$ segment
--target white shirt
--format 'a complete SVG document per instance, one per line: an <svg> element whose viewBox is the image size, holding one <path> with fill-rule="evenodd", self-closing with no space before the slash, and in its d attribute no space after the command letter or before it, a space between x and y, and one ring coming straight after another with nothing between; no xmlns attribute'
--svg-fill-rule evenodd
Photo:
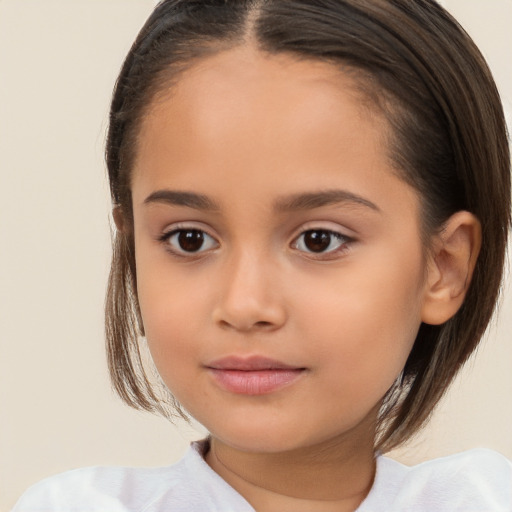
<svg viewBox="0 0 512 512"><path fill-rule="evenodd" d="M20 499L12 512L239 512L255 512L249 503L208 466L201 454L202 444L195 442L182 459L175 465L159 468L96 467L73 470L44 480L30 488ZM478 449L409 467L383 456L377 457L377 471L372 490L356 512L512 512L512 463L502 456L490 450Z"/></svg>

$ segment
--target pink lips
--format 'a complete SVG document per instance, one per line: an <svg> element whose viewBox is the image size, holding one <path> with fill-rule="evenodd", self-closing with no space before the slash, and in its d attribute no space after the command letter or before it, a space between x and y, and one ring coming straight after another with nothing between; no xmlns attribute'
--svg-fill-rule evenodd
<svg viewBox="0 0 512 512"><path fill-rule="evenodd" d="M255 395L259 395L268 394L278 390L292 383L300 377L304 372L305 368L292 367L281 362L258 356L254 356L247 358L243 358L235 356L231 356L217 360L207 365L207 367L218 385L225 390L238 394Z"/></svg>

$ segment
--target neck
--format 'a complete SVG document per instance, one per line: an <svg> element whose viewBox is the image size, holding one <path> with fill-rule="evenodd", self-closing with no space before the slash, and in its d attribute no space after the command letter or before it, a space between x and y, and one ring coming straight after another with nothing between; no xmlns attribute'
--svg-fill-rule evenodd
<svg viewBox="0 0 512 512"><path fill-rule="evenodd" d="M354 511L364 499L372 486L375 472L375 463L373 451L373 440L358 439L356 443L345 436L320 444L287 452L271 453L258 453L242 451L232 447L213 437L206 458L208 464L236 490L249 501L256 510L263 512L268 510L293 511Z"/></svg>

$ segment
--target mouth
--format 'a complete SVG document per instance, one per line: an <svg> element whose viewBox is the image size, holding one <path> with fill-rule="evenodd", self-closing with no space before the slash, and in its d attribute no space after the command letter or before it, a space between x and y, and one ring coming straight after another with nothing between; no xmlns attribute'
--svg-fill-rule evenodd
<svg viewBox="0 0 512 512"><path fill-rule="evenodd" d="M215 361L205 366L214 380L223 390L236 394L255 395L264 395L277 391L294 383L306 372L306 368L293 366L274 360L258 356L245 358L234 356L230 356Z"/></svg>

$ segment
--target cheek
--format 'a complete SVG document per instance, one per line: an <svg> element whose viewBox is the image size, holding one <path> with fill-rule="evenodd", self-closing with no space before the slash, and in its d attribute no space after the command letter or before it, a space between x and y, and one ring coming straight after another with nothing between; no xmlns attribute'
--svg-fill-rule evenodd
<svg viewBox="0 0 512 512"><path fill-rule="evenodd" d="M158 295L153 295L149 301L142 300L141 308L145 329L147 344L156 368L162 379L173 395L191 412L189 405L198 398L194 392L192 401L189 394L194 388L189 383L197 382L201 375L201 353L198 340L204 339L204 335L201 331L197 302L179 300L174 294L164 294L159 301Z"/></svg>
<svg viewBox="0 0 512 512"><path fill-rule="evenodd" d="M403 368L416 337L421 321L422 287L422 276L421 251L406 253L402 258L392 257L386 258L384 251L376 261L366 262L343 269L334 277L323 280L311 280L299 288L309 291L298 299L303 304L298 318L302 319L298 330L314 341L316 357L330 365L334 385L337 379L352 388L355 393L364 392L363 388L375 387L377 393L384 394ZM366 382L357 389L356 383ZM311 296L315 297L314 301L309 300Z"/></svg>
<svg viewBox="0 0 512 512"><path fill-rule="evenodd" d="M144 322L146 338L154 361L157 366L159 371L163 376L171 370L170 366L174 367L179 364L178 360L182 361L192 358L193 352L191 342L199 335L194 332L198 330L193 320L190 322L185 322L178 320L184 318L190 318L190 315L176 310L167 310L161 307L158 309L149 307L146 311L142 310Z"/></svg>
<svg viewBox="0 0 512 512"><path fill-rule="evenodd" d="M139 303L147 341L154 361L163 378L167 382L167 376L175 374L180 368L180 362L193 359L194 353L193 346L194 340L201 339L200 334L204 321L204 316L200 313L205 307L205 288L184 278L184 273L169 272L168 255L149 249L145 250L143 244L140 244L140 250L137 254L137 283Z"/></svg>

